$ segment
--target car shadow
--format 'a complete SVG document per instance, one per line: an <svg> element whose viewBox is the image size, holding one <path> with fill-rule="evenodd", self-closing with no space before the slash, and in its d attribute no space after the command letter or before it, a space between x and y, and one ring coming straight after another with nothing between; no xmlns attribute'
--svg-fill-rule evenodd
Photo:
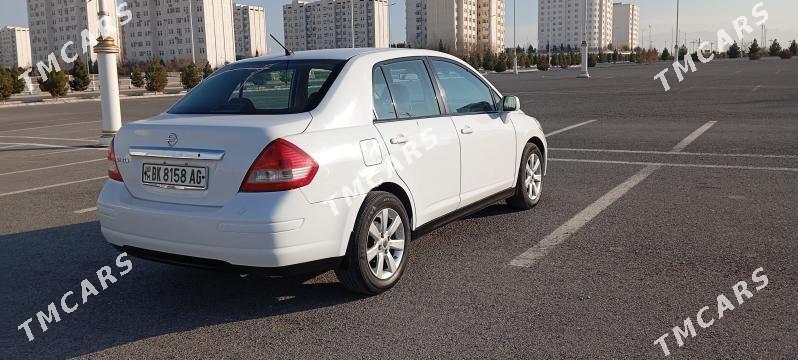
<svg viewBox="0 0 798 360"><path fill-rule="evenodd" d="M133 268L127 275L119 276L120 270L114 263L119 252L106 244L100 232L98 222L84 223L0 236L0 275L3 290L0 297L4 309L0 314L0 348L15 358L59 358L79 356L139 340L209 326L264 318L331 306L364 299L343 289L329 274L319 277L312 275L285 278L243 277L234 274L178 267L132 258ZM36 313L42 310L46 316L48 306L52 301L59 311L60 321L47 324L48 330L42 333ZM103 291L95 273L106 264L118 280ZM100 292L96 295L89 295L85 304L81 301L81 282L87 278ZM68 314L61 309L61 298L68 290L75 293L66 299L69 307L78 304L77 310ZM34 318L30 324L35 340L29 342L24 331L16 328L29 318Z"/></svg>
<svg viewBox="0 0 798 360"><path fill-rule="evenodd" d="M471 219L486 218L505 215L520 212L512 208L502 201L502 202L491 205L488 207L466 217L463 219Z"/></svg>

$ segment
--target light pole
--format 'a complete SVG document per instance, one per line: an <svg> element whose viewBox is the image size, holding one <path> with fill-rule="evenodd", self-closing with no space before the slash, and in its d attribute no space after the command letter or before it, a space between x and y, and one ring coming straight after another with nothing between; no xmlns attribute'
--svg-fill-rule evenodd
<svg viewBox="0 0 798 360"><path fill-rule="evenodd" d="M352 45L353 50L355 47L355 38L354 19L354 0L350 0L351 9L351 27Z"/></svg>
<svg viewBox="0 0 798 360"><path fill-rule="evenodd" d="M191 47L192 63L196 65L195 48L194 32L193 23L193 4L192 0L189 0L189 13L190 29Z"/></svg>
<svg viewBox="0 0 798 360"><path fill-rule="evenodd" d="M649 39L650 44L649 49L653 49L652 31L652 27L653 26L649 25Z"/></svg>
<svg viewBox="0 0 798 360"><path fill-rule="evenodd" d="M676 24L675 37L676 35L674 46L675 51L674 54L675 61L678 62L679 60L679 10L680 0L677 0Z"/></svg>
<svg viewBox="0 0 798 360"><path fill-rule="evenodd" d="M99 140L100 146L109 146L113 138L121 127L121 114L118 83L117 66L116 56L120 51L112 35L117 32L106 32L100 31L100 36L94 50L97 55L98 69L100 77L100 87L102 118L101 127L101 134ZM106 24L116 24L117 19L108 20L112 16L106 9L106 0L99 0L98 14L99 22L101 29ZM113 25L115 31L117 26Z"/></svg>
<svg viewBox="0 0 798 360"><path fill-rule="evenodd" d="M583 40L581 46L581 55L582 59L581 64L581 71L577 78L590 78L588 70L588 47L586 34L587 24L587 20L588 0L585 0L585 11L584 15L583 28Z"/></svg>
<svg viewBox="0 0 798 360"><path fill-rule="evenodd" d="M388 31L388 47L391 48L391 25L390 8L395 5L397 4L395 3L389 3L387 7L388 23L387 21Z"/></svg>
<svg viewBox="0 0 798 360"><path fill-rule="evenodd" d="M519 74L518 68L517 47L516 32L517 28L516 15L516 0L514 0L513 3L513 36L514 46L513 50L514 60L514 74L517 75Z"/></svg>

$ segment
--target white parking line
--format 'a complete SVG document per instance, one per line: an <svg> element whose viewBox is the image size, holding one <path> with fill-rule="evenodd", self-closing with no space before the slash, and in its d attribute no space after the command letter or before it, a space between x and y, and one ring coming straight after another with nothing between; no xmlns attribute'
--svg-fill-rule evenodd
<svg viewBox="0 0 798 360"><path fill-rule="evenodd" d="M89 208L83 209L74 211L73 213L78 214L82 214L96 211L97 209L97 207L91 207Z"/></svg>
<svg viewBox="0 0 798 360"><path fill-rule="evenodd" d="M0 135L0 138L13 138L26 139L47 140L70 141L84 142L86 141L99 142L96 140L77 139L73 138L60 138L44 137L22 136L21 136Z"/></svg>
<svg viewBox="0 0 798 360"><path fill-rule="evenodd" d="M585 208L555 230L534 246L512 260L509 265L520 267L530 267L556 247L568 239L570 235L577 232L586 224L657 170L664 165L658 164L645 163L645 167ZM673 148L671 152L679 152L708 130L716 122L708 122L681 141Z"/></svg>
<svg viewBox="0 0 798 360"><path fill-rule="evenodd" d="M724 153L706 153L686 152L658 151L629 150L617 149L593 149L571 148L549 148L550 151L575 152L585 152L608 153L641 154L664 155L693 156L722 157L739 157L762 158L798 159L798 155L781 155L759 154L746 154Z"/></svg>
<svg viewBox="0 0 798 360"><path fill-rule="evenodd" d="M682 151L710 128L716 124L716 121L710 121L705 124L693 132L684 139L673 148L670 152L677 153Z"/></svg>
<svg viewBox="0 0 798 360"><path fill-rule="evenodd" d="M530 267L538 260L548 254L548 252L565 241L572 234L576 232L635 186L644 180L652 173L660 167L658 166L646 166L646 167L607 193L559 227L534 246L511 261L510 265L521 267Z"/></svg>
<svg viewBox="0 0 798 360"><path fill-rule="evenodd" d="M0 150L5 149L7 149L17 147L22 145L19 144L16 144L12 145L4 146L0 147Z"/></svg>
<svg viewBox="0 0 798 360"><path fill-rule="evenodd" d="M21 170L10 172L4 173L0 173L0 176L10 175L30 172L44 170L69 166L89 163L101 161L106 160L106 158L102 158L100 159L96 159L77 162L62 164L45 167L31 169Z"/></svg>
<svg viewBox="0 0 798 360"><path fill-rule="evenodd" d="M103 179L107 179L107 176L99 177L81 180L50 185L33 188L4 193L0 193L0 197L4 197L14 195L36 191L75 184L88 182Z"/></svg>
<svg viewBox="0 0 798 360"><path fill-rule="evenodd" d="M94 123L99 123L99 122L95 120L96 121L89 121L70 123L54 125L40 126L27 128L8 130L4 130L0 131L0 133L4 133L21 131L30 130L41 129L55 127L59 127L75 125L81 124Z"/></svg>
<svg viewBox="0 0 798 360"><path fill-rule="evenodd" d="M780 167L759 167L747 166L725 165L701 164L671 163L642 162L624 161L597 160L585 159L573 159L553 158L549 158L548 161L561 162L570 162L589 163L610 164L633 165L679 167L702 168L728 169L747 170L773 171L790 172L798 172L798 168Z"/></svg>
<svg viewBox="0 0 798 360"><path fill-rule="evenodd" d="M547 137L550 137L570 130L598 121L594 119L573 125L554 131L544 135Z"/></svg>
<svg viewBox="0 0 798 360"><path fill-rule="evenodd" d="M35 157L51 155L73 152L87 150L96 150L107 151L109 150L102 148L83 147L79 148L74 148L66 150L61 150L57 151L49 152L33 155L31 156Z"/></svg>

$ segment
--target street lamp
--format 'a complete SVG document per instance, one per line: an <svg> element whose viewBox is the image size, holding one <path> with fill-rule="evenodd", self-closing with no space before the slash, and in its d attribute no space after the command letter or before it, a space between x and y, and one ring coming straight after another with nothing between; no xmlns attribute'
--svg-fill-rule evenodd
<svg viewBox="0 0 798 360"><path fill-rule="evenodd" d="M117 19L108 19L112 16L106 7L106 0L99 0L98 17L101 30L98 40L98 44L94 47L94 51L97 55L97 60L100 79L101 111L102 109L101 134L99 140L100 146L109 146L113 138L121 127L121 108L119 96L117 65L116 56L120 51L112 35L116 34L116 31L110 31L105 28L106 32L102 31L104 26L112 26L110 24L116 24ZM113 29L116 30L116 26L113 25Z"/></svg>
<svg viewBox="0 0 798 360"><path fill-rule="evenodd" d="M388 28L388 47L391 48L391 25L390 8L395 5L397 4L395 3L391 3L387 5L388 20L387 24Z"/></svg>
<svg viewBox="0 0 798 360"><path fill-rule="evenodd" d="M518 68L517 47L516 33L517 29L516 14L516 0L513 0L513 37L514 45L513 49L514 61L514 74L517 75L519 74Z"/></svg>
<svg viewBox="0 0 798 360"><path fill-rule="evenodd" d="M581 46L581 55L582 59L581 64L581 71L577 78L590 78L588 70L588 49L586 29L587 29L587 20L588 0L585 0L585 11L583 25L583 40Z"/></svg>
<svg viewBox="0 0 798 360"><path fill-rule="evenodd" d="M676 24L676 25L674 49L675 48L674 56L676 62L680 61L679 60L679 12L680 0L677 0Z"/></svg>

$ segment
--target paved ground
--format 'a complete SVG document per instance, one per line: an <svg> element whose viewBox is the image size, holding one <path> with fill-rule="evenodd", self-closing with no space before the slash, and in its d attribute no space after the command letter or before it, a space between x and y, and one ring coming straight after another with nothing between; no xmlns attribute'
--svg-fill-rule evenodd
<svg viewBox="0 0 798 360"><path fill-rule="evenodd" d="M542 204L530 212L514 212L499 204L414 241L411 267L399 285L384 295L364 299L341 290L332 274L276 280L238 277L133 260L133 271L56 322L43 334L33 319L34 342L16 327L72 290L70 302L80 298L81 280L87 277L98 287L95 270L113 264L117 254L101 237L93 208L104 174L104 151L89 148L97 134L98 103L87 103L0 110L0 303L0 358L39 358L43 357L230 358L661 358L664 352L653 342L664 335L672 358L793 358L798 351L798 309L795 305L798 282L798 214L798 61L722 62L701 65L679 85L670 71L671 91L666 93L653 76L666 65L627 65L593 69L591 81L575 80L575 71L490 76L503 92L520 95L525 111L538 117L550 135L551 157ZM175 99L125 100L124 119L136 120L163 111ZM678 348L672 328L691 318L697 333ZM740 306L732 286L744 280L754 295ZM757 293L751 273L762 266L768 285ZM727 296L735 308L717 317L717 296ZM706 305L703 319L716 321L706 329L696 324L696 313Z"/></svg>

